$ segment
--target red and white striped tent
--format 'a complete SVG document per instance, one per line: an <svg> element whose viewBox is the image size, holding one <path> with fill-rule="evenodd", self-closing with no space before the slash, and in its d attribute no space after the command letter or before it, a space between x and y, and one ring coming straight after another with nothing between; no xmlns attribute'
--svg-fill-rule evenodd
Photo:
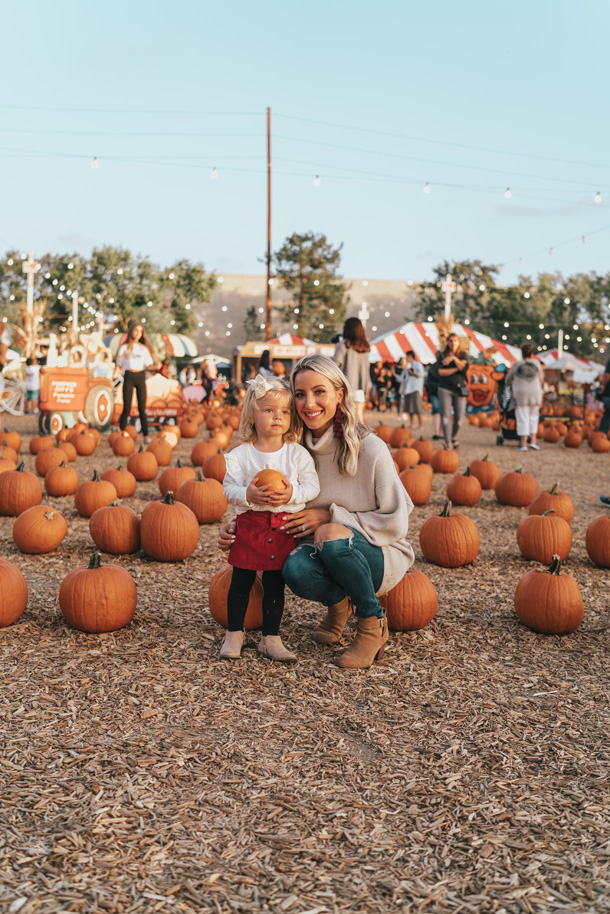
<svg viewBox="0 0 610 914"><path fill-rule="evenodd" d="M578 383L591 383L600 375L604 373L604 365L577 356L564 350L560 351L556 348L541 353L539 357L547 370L566 371L572 372L572 380Z"/></svg>
<svg viewBox="0 0 610 914"><path fill-rule="evenodd" d="M286 346L316 346L317 344L313 341L288 332L264 342Z"/></svg>
<svg viewBox="0 0 610 914"><path fill-rule="evenodd" d="M370 358L371 362L380 361L395 362L404 356L407 351L412 350L418 360L425 364L434 363L440 345L438 330L434 323L408 322L396 330L372 340ZM451 331L459 336L470 340L470 356L474 359L481 353L488 355L495 363L510 366L521 357L520 349L504 342L495 340L477 331L472 330L470 326L454 324Z"/></svg>

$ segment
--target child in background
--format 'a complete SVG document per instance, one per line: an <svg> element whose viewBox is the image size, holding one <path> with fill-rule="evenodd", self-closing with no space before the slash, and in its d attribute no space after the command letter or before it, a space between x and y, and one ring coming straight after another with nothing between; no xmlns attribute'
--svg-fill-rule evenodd
<svg viewBox="0 0 610 914"><path fill-rule="evenodd" d="M284 382L274 377L268 379L258 376L249 382L238 433L244 443L226 454L225 496L236 508L236 531L228 559L234 570L228 596L228 627L220 655L223 659L239 659L244 639L243 626L250 593L258 571L262 571L263 595L263 629L258 651L268 658L284 662L296 662L296 655L283 646L279 632L284 606L284 583L282 573L284 561L297 544L294 538L280 529L287 514L299 511L319 493L319 483L313 459L306 449L296 442L297 436L292 423L291 393ZM274 489L269 485L257 485L257 477L264 469L277 470L286 482L286 489Z"/></svg>
<svg viewBox="0 0 610 914"><path fill-rule="evenodd" d="M26 396L25 413L34 414L38 412L40 384L40 368L38 361L34 356L26 359L25 375L26 379Z"/></svg>

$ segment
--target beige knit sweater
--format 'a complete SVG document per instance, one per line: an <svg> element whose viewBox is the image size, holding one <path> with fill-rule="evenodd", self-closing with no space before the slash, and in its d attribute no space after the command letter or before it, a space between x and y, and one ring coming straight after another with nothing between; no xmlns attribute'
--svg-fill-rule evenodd
<svg viewBox="0 0 610 914"><path fill-rule="evenodd" d="M386 593L398 583L414 562L414 552L407 538L409 515L414 506L399 479L387 446L375 434L370 434L361 440L358 469L354 477L340 475L336 461L337 443L331 426L321 438L315 439L307 429L304 443L314 458L320 482L320 492L316 499L308 503L308 507L322 507L330 510L332 521L351 527L364 535L371 544L382 547L384 559L384 575L379 594Z"/></svg>

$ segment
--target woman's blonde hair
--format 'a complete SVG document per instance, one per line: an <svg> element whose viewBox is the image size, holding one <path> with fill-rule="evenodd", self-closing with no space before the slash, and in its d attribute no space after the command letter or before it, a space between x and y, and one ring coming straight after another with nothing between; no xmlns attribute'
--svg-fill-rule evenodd
<svg viewBox="0 0 610 914"><path fill-rule="evenodd" d="M358 420L351 387L346 377L333 360L320 354L313 354L302 357L293 367L290 378L293 394L295 389L295 378L298 373L309 370L319 373L329 380L336 391L343 390L343 399L341 403L341 410L343 414L342 437L337 439L338 447L337 465L340 474L353 477L357 472L360 447L361 440L371 432ZM303 429L303 422L295 411L295 422L301 434Z"/></svg>
<svg viewBox="0 0 610 914"><path fill-rule="evenodd" d="M291 406L291 420L289 429L284 436L284 442L288 443L299 442L300 434L295 427L294 414L292 407L293 395L285 381L274 377L264 379L267 388L264 395L257 400L255 393L255 384L249 384L247 390L238 430L238 437L245 443L254 443L257 439L257 434L254 422L255 411L267 398L276 399L285 396Z"/></svg>

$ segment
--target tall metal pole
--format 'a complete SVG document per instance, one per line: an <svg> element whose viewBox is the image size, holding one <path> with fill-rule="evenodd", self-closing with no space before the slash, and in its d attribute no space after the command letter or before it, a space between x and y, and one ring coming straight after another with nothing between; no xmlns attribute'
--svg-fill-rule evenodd
<svg viewBox="0 0 610 914"><path fill-rule="evenodd" d="M267 233L267 264L266 309L265 338L268 340L272 338L272 322L271 271L271 108L267 107L267 160L268 194Z"/></svg>

